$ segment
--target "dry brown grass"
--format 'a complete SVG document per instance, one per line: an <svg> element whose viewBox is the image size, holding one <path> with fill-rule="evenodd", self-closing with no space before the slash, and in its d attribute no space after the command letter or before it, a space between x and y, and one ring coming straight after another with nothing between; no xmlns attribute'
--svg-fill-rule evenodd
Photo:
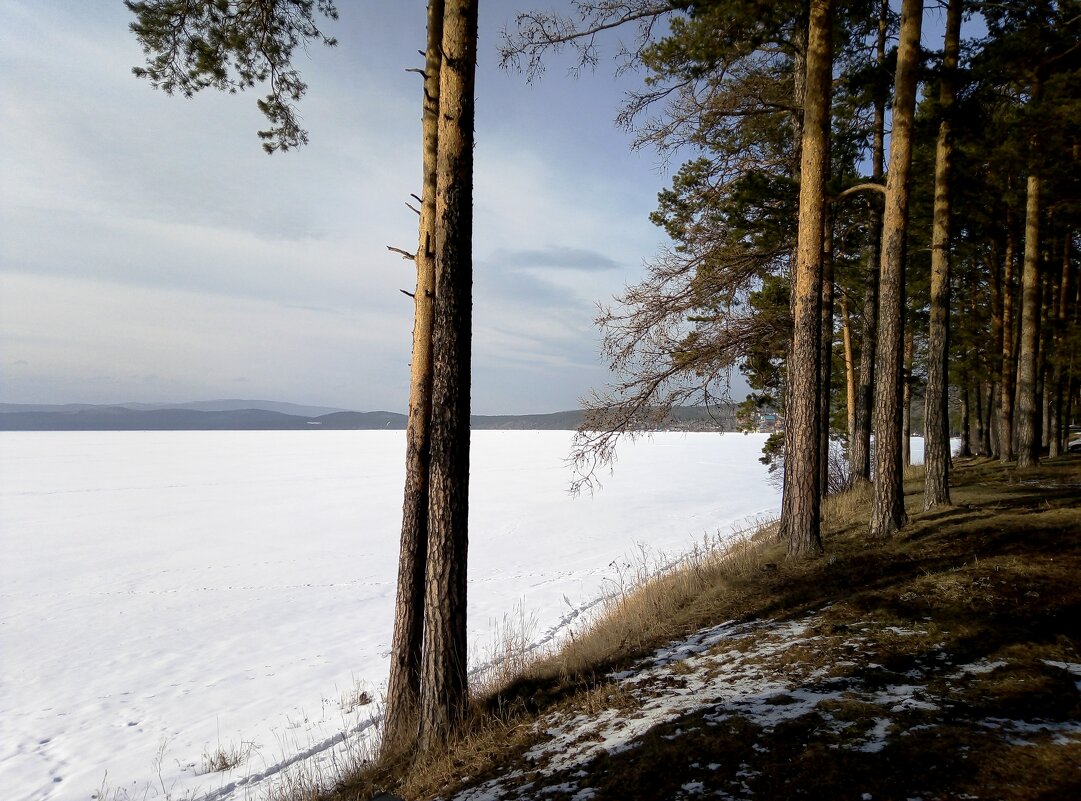
<svg viewBox="0 0 1081 801"><path fill-rule="evenodd" d="M634 706L608 676L656 647L702 627L733 619L787 619L821 609L817 646L792 648L776 658L785 675L798 677L812 671L869 683L904 683L914 667L926 672L930 687L949 703L950 717L916 709L890 725L890 744L882 754L837 749L848 738L858 739L874 729L884 710L864 700L839 700L767 734L739 717L711 729L697 712L648 734L630 752L599 758L587 768L597 798L638 799L672 797L686 780L723 781L713 789L740 792L723 784L739 772L757 797L783 797L799 785L807 798L849 797L858 789L878 797L987 797L1047 800L1081 793L1081 745L1059 745L1048 735L1018 748L988 735L980 720L1039 713L1081 720L1081 695L1067 675L1047 661L1081 662L1081 542L1081 459L1063 459L1022 474L998 463L960 460L952 481L953 507L922 513L922 468L906 470L906 498L911 520L899 537L871 544L865 538L870 486L828 499L823 510L826 556L789 562L768 525L725 546L706 542L677 567L651 576L656 564L643 559L619 576L604 608L556 652L540 655L525 648L527 620L505 620L500 662L478 687L474 710L460 740L445 751L414 762L370 765L333 798L364 801L381 791L392 791L411 801L447 794L519 770L527 781L536 771L521 755L545 736L537 722L547 716L591 715ZM937 654L948 653L956 665L1005 658L1011 667L957 680ZM694 767L708 760L726 767L715 773Z"/></svg>

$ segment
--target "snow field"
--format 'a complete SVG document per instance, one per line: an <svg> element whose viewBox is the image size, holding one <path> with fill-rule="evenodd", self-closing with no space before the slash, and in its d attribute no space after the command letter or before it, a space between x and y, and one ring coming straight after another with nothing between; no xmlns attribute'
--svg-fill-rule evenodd
<svg viewBox="0 0 1081 801"><path fill-rule="evenodd" d="M259 798L289 770L329 776L355 747L342 736L364 730L379 706L352 704L362 691L377 699L387 673L404 473L404 432L60 432L0 434L0 741L0 785L14 801L84 801L103 788L117 799ZM469 634L476 664L488 659L503 627L523 618L532 641L556 640L578 613L611 588L620 564L643 547L659 560L780 507L758 458L764 435L662 434L622 447L616 470L596 496L567 495L570 432L483 431L472 434L469 594ZM245 757L233 770L205 773L205 761L220 751Z"/></svg>

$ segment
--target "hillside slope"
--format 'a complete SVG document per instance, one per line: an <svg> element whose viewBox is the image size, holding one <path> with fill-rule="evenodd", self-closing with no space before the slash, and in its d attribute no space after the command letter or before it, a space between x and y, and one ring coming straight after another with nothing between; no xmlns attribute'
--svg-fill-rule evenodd
<svg viewBox="0 0 1081 801"><path fill-rule="evenodd" d="M857 493L832 501L827 511L826 555L790 564L769 535L728 567L692 565L692 570L715 570L678 601L672 577L655 579L642 593L617 604L593 632L582 632L564 652L527 668L520 678L486 701L469 736L449 753L406 772L371 768L340 789L337 798L368 799L378 790L391 790L408 799L599 799L754 798L904 799L925 798L1065 799L1081 797L1081 459L1068 456L1025 474L994 463L966 462L954 473L953 508L923 513L920 479L905 485L910 523L901 536L882 544L864 540L865 497ZM641 612L652 603L659 610L651 618Z"/></svg>

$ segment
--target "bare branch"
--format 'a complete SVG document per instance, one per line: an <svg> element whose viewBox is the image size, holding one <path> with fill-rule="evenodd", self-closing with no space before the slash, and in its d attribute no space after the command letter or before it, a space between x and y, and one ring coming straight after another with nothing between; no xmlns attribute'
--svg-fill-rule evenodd
<svg viewBox="0 0 1081 801"><path fill-rule="evenodd" d="M411 253L403 249L387 245L387 249L392 252L400 254L403 258L408 260L415 261L416 257L414 253Z"/></svg>

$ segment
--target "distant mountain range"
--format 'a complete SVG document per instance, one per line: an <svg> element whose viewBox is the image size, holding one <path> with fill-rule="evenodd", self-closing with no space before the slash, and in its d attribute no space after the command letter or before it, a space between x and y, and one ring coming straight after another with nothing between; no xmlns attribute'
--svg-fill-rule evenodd
<svg viewBox="0 0 1081 801"><path fill-rule="evenodd" d="M403 414L383 411L361 412L267 401L243 400L216 400L203 402L172 404L129 403L113 405L74 404L54 405L30 404L0 404L0 431L239 430L405 430L407 417ZM575 430L582 421L582 411L566 411L547 414L523 415L471 416L471 429L478 430ZM675 410L670 421L672 427L690 430L733 430L734 415L729 407L683 407Z"/></svg>

